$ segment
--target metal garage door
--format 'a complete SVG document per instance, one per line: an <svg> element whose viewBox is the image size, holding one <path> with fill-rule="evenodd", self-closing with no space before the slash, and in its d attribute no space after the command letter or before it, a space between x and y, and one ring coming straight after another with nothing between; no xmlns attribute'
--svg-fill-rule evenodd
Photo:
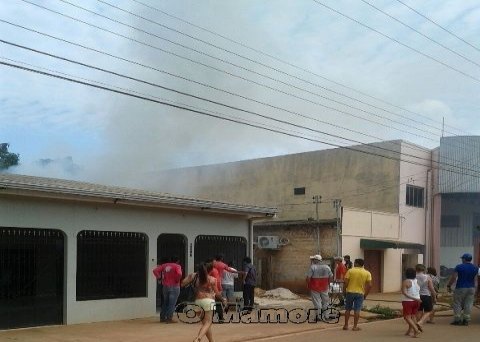
<svg viewBox="0 0 480 342"><path fill-rule="evenodd" d="M62 232L57 230L41 229L0 228L0 329L57 324L63 324L64 250L64 237Z"/></svg>

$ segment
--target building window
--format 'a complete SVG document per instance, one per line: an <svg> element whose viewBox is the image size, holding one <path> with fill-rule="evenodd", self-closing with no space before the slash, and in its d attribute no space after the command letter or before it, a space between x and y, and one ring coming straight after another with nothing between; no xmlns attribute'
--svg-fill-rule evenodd
<svg viewBox="0 0 480 342"><path fill-rule="evenodd" d="M424 206L424 188L410 185L406 185L406 205L421 208L425 207Z"/></svg>
<svg viewBox="0 0 480 342"><path fill-rule="evenodd" d="M77 301L102 299L142 297L147 297L147 254L148 238L144 233L126 232L99 231L84 230L77 234L77 260L76 291Z"/></svg>
<svg viewBox="0 0 480 342"><path fill-rule="evenodd" d="M299 188L294 188L294 195L305 195L305 187L297 187Z"/></svg>

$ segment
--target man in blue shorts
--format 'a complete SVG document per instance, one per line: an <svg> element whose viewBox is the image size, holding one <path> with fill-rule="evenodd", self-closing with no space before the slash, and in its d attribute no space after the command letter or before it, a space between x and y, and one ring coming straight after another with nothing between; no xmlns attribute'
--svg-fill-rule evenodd
<svg viewBox="0 0 480 342"><path fill-rule="evenodd" d="M345 299L345 323L342 330L348 330L348 324L352 308L354 311L354 324L352 330L357 331L361 329L357 325L359 320L360 312L362 308L364 299L366 298L371 288L372 277L370 272L364 269L364 259L355 259L354 263L354 267L348 270L345 276L344 291L346 292Z"/></svg>

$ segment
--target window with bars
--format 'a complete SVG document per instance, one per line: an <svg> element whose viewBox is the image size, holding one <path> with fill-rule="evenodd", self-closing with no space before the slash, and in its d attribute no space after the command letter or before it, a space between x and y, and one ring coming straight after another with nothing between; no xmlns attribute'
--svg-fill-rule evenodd
<svg viewBox="0 0 480 342"><path fill-rule="evenodd" d="M424 188L422 187L407 185L406 188L406 205L421 208L425 207L424 206Z"/></svg>
<svg viewBox="0 0 480 342"><path fill-rule="evenodd" d="M85 230L78 233L77 238L77 267L76 288L78 301L102 299L141 297L147 297L147 280L148 238L144 233L128 232L102 231Z"/></svg>

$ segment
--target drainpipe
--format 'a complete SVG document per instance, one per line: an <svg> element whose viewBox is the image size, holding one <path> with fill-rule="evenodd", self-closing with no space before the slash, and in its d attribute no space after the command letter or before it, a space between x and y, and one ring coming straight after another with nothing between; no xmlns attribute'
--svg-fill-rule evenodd
<svg viewBox="0 0 480 342"><path fill-rule="evenodd" d="M248 238L249 243L248 254L252 261L253 262L254 255L253 250L253 219L249 219L249 223Z"/></svg>
<svg viewBox="0 0 480 342"><path fill-rule="evenodd" d="M429 191L429 187L431 183L429 174L433 171L429 168L426 172L426 184L425 193L424 224L424 236L425 240L424 255L424 264L431 265L431 261L432 257L430 251L431 253L431 240L430 242L431 234L431 229L432 228L428 229L428 214L431 209L429 201L430 192ZM431 227L431 221L430 224Z"/></svg>

